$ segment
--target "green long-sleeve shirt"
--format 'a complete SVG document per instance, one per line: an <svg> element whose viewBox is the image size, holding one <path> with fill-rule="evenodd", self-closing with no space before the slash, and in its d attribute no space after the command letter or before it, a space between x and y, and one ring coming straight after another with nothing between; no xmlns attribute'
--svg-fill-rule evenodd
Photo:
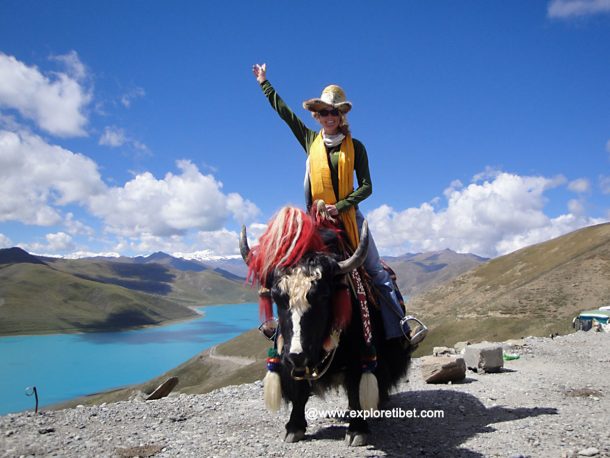
<svg viewBox="0 0 610 458"><path fill-rule="evenodd" d="M261 85L263 91L265 95L274 109L290 128L308 156L312 144L319 132L310 129L294 114L277 93L269 81L264 81ZM341 212L352 206L357 208L358 204L372 194L372 184L369 170L367 153L365 147L360 141L353 139L354 149L354 168L359 186L344 199L340 200L335 204L338 211ZM338 166L340 145L333 148L327 148L333 188L336 196L338 196Z"/></svg>

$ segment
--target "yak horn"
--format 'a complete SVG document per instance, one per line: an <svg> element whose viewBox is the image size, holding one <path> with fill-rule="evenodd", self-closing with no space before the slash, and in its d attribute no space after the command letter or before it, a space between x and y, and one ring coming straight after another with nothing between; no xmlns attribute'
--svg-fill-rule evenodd
<svg viewBox="0 0 610 458"><path fill-rule="evenodd" d="M342 274L346 274L356 269L362 265L366 259L368 248L369 239L368 224L366 220L364 220L361 232L359 245L351 257L343 261L338 261L339 270L338 275Z"/></svg>
<svg viewBox="0 0 610 458"><path fill-rule="evenodd" d="M250 249L248 245L247 238L246 228L245 225L242 225L239 244L240 246L240 252L243 259L247 265L249 261L248 256L249 258Z"/></svg>

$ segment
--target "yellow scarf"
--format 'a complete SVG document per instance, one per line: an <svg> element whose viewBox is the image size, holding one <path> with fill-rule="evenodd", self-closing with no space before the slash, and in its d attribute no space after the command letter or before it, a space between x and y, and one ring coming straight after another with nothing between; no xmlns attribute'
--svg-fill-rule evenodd
<svg viewBox="0 0 610 458"><path fill-rule="evenodd" d="M354 147L351 135L347 135L341 144L339 160L338 177L339 197L334 194L328 156L321 131L310 147L309 158L310 179L312 200L322 199L328 204L336 204L338 200L345 199L353 190L354 160ZM354 206L350 206L347 210L341 212L339 216L342 221L350 243L354 249L358 246L359 237Z"/></svg>

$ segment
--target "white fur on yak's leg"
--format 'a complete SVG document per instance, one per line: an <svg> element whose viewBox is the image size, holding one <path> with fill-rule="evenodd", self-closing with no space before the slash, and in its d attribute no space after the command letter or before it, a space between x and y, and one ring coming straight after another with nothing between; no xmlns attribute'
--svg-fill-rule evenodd
<svg viewBox="0 0 610 458"><path fill-rule="evenodd" d="M263 380L264 386L264 394L265 406L269 411L276 412L280 409L281 405L282 395L280 377L278 373L270 371L269 370Z"/></svg>
<svg viewBox="0 0 610 458"><path fill-rule="evenodd" d="M359 388L359 394L360 408L363 410L377 410L379 402L379 391L377 379L373 373L369 372L364 372L361 377Z"/></svg>

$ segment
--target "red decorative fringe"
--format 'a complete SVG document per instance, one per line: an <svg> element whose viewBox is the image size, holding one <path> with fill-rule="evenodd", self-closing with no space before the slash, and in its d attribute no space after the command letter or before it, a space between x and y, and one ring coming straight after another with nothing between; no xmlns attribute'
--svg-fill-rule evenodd
<svg viewBox="0 0 610 458"><path fill-rule="evenodd" d="M271 297L269 293L259 295L259 315L261 322L267 321L273 318L273 306Z"/></svg>
<svg viewBox="0 0 610 458"><path fill-rule="evenodd" d="M317 230L314 220L300 209L291 207L283 207L269 223L266 232L259 238L259 245L253 248L250 253L248 280L254 282L258 281L262 284L266 284L268 275L277 267L289 267L297 263L307 252L326 251L324 243Z"/></svg>
<svg viewBox="0 0 610 458"><path fill-rule="evenodd" d="M351 320L352 312L351 296L348 288L339 288L333 295L332 303L334 322L333 327L341 330L345 329Z"/></svg>

